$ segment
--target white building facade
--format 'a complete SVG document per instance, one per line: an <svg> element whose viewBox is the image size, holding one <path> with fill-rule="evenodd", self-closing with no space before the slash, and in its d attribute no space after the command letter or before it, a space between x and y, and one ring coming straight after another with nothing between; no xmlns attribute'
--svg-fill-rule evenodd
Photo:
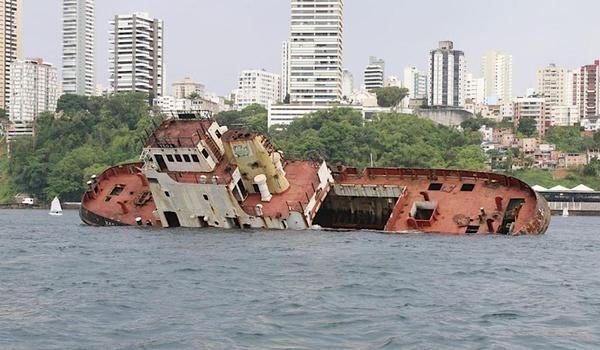
<svg viewBox="0 0 600 350"><path fill-rule="evenodd" d="M472 104L481 105L485 103L485 78L478 78L474 77L472 73L467 73L465 76L465 94L464 92L465 100L465 104Z"/></svg>
<svg viewBox="0 0 600 350"><path fill-rule="evenodd" d="M21 23L22 5L22 0L0 0L0 90L0 108L7 109L9 104L10 93L9 89L10 83L10 68L12 63L21 58L21 31L22 27Z"/></svg>
<svg viewBox="0 0 600 350"><path fill-rule="evenodd" d="M281 55L281 85L280 94L282 101L287 97L289 93L290 63L290 42L285 40L282 44Z"/></svg>
<svg viewBox="0 0 600 350"><path fill-rule="evenodd" d="M43 112L56 111L58 96L58 75L57 68L41 59L30 59L28 60L19 60L12 63L10 71L10 99L9 118L11 125L9 128L9 137L21 135L32 135L34 122L38 115ZM11 130L18 134L11 134Z"/></svg>
<svg viewBox="0 0 600 350"><path fill-rule="evenodd" d="M512 101L513 91L513 59L512 55L506 52L498 50L489 50L483 55L481 60L482 72L482 76L485 80L485 94L487 99L495 100L499 100L500 103L509 103Z"/></svg>
<svg viewBox="0 0 600 350"><path fill-rule="evenodd" d="M385 64L384 60L371 56L369 59L369 65L365 68L364 75L364 83L365 89L372 92L380 88L384 88L385 72Z"/></svg>
<svg viewBox="0 0 600 350"><path fill-rule="evenodd" d="M202 84L193 80L191 77L186 77L181 81L172 83L172 89L174 97L180 99L187 98L194 94L198 95L200 97L204 97L205 93L205 86Z"/></svg>
<svg viewBox="0 0 600 350"><path fill-rule="evenodd" d="M422 72L416 67L405 67L404 72L403 86L409 90L409 95L408 95L410 99L425 99L427 96L427 92L428 78L426 73Z"/></svg>
<svg viewBox="0 0 600 350"><path fill-rule="evenodd" d="M349 100L354 90L354 79L353 75L349 70L345 69L343 70L342 89L342 96L343 100Z"/></svg>
<svg viewBox="0 0 600 350"><path fill-rule="evenodd" d="M146 13L135 13L130 15L118 15L110 23L110 49L109 72L110 90L114 93L129 91L145 92L155 96L164 96L164 81L165 77L163 57L163 20L152 18Z"/></svg>
<svg viewBox="0 0 600 350"><path fill-rule="evenodd" d="M294 104L315 105L330 105L339 103L342 97L343 13L343 0L291 0L291 30L289 52L289 86L290 102Z"/></svg>
<svg viewBox="0 0 600 350"><path fill-rule="evenodd" d="M235 98L235 108L239 110L243 109L248 106L254 104L258 104L267 107L271 104L280 101L281 77L277 74L268 72L264 70L245 70L241 72L238 82L238 87Z"/></svg>
<svg viewBox="0 0 600 350"><path fill-rule="evenodd" d="M456 50L454 48L453 42L449 41L443 41L439 43L439 48L431 51L429 61L428 106L445 107L462 107L464 102L464 89L466 64L465 59L464 52Z"/></svg>
<svg viewBox="0 0 600 350"><path fill-rule="evenodd" d="M62 59L62 80L63 92L66 94L73 94L87 96L91 96L95 94L96 83L95 76L95 0L63 0L62 33L63 46Z"/></svg>

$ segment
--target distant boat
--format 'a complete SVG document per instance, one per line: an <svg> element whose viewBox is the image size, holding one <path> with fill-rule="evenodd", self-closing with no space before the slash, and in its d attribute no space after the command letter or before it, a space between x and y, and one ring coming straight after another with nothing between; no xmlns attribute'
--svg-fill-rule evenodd
<svg viewBox="0 0 600 350"><path fill-rule="evenodd" d="M570 214L568 208L563 208L562 216L565 217L569 217Z"/></svg>
<svg viewBox="0 0 600 350"><path fill-rule="evenodd" d="M51 204L51 208L49 214L49 215L56 216L61 216L63 215L63 211L59 200L58 197L55 197L52 202Z"/></svg>

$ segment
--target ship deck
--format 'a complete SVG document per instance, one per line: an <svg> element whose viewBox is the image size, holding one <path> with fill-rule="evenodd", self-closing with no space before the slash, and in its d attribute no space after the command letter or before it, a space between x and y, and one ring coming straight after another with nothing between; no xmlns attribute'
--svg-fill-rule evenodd
<svg viewBox="0 0 600 350"><path fill-rule="evenodd" d="M289 189L280 194L272 194L272 198L270 202L262 202L260 194L250 194L242 204L242 209L249 215L256 216L256 205L260 204L263 205L263 212L266 217L287 217L290 211L304 212L306 206L318 187L319 185L319 179L318 174L319 164L312 161L288 161L284 169L286 173L286 177L290 184Z"/></svg>

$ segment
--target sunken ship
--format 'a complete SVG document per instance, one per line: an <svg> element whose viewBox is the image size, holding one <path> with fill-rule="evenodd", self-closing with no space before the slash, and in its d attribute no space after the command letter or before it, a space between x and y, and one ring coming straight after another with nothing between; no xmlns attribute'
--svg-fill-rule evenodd
<svg viewBox="0 0 600 350"><path fill-rule="evenodd" d="M499 174L469 171L433 169L369 168L364 170L340 165L331 166L325 161L287 159L264 134L242 130L230 130L210 119L185 119L173 118L164 121L151 133L138 163L117 165L90 177L79 214L85 224L97 226L136 226L169 228L178 227L197 228L301 230L315 228L329 229L374 230L392 233L416 232L461 235L484 234L513 235L543 235L549 226L551 215L547 202L525 183L517 179Z"/></svg>

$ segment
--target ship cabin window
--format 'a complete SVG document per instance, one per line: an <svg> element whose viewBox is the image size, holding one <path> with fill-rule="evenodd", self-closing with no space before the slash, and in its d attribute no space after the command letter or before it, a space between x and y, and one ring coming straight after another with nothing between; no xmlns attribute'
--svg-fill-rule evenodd
<svg viewBox="0 0 600 350"><path fill-rule="evenodd" d="M203 197L206 201L209 201L209 199L208 195L204 194Z"/></svg>
<svg viewBox="0 0 600 350"><path fill-rule="evenodd" d="M176 154L175 157L176 161L178 162L182 162L182 157L180 155Z"/></svg>
<svg viewBox="0 0 600 350"><path fill-rule="evenodd" d="M207 160L210 156L206 149L204 149L202 150L202 154Z"/></svg>
<svg viewBox="0 0 600 350"><path fill-rule="evenodd" d="M172 163L173 161L174 163L174 159L172 155L166 155L168 161Z"/></svg>
<svg viewBox="0 0 600 350"><path fill-rule="evenodd" d="M222 135L219 130L215 130L215 134L219 139L223 136Z"/></svg>
<svg viewBox="0 0 600 350"><path fill-rule="evenodd" d="M164 192L166 197L170 197L170 193L167 191Z"/></svg>
<svg viewBox="0 0 600 350"><path fill-rule="evenodd" d="M431 183L428 189L430 191L441 191L443 187L443 184L439 183Z"/></svg>
<svg viewBox="0 0 600 350"><path fill-rule="evenodd" d="M475 188L475 184L463 184L461 188L461 192L473 192Z"/></svg>
<svg viewBox="0 0 600 350"><path fill-rule="evenodd" d="M191 156L193 162L199 163L199 159L197 155L193 154Z"/></svg>
<svg viewBox="0 0 600 350"><path fill-rule="evenodd" d="M185 154L184 156L183 154L183 160L184 158L185 162L189 162L187 163L191 162L191 159L189 155Z"/></svg>

